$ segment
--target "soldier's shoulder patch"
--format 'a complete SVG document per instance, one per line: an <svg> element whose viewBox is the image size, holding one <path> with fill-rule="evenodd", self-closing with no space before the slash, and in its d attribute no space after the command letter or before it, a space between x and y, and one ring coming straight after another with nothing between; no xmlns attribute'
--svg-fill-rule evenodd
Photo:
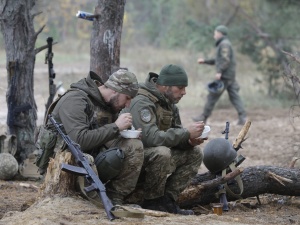
<svg viewBox="0 0 300 225"><path fill-rule="evenodd" d="M147 108L143 108L140 112L140 114L141 120L147 123L150 122L150 121L152 117L150 110Z"/></svg>

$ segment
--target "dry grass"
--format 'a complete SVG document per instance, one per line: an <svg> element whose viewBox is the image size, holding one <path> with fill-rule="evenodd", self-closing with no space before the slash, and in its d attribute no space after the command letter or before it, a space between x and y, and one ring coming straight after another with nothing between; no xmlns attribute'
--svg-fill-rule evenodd
<svg viewBox="0 0 300 225"><path fill-rule="evenodd" d="M128 68L136 74L140 82L143 82L149 72L154 72L158 73L163 66L170 63L182 65L187 71L189 78L189 85L187 89L187 94L178 105L181 108L197 108L201 109L205 103L207 92L205 85L214 78L215 71L213 66L201 65L197 64L197 58L201 56L201 53L197 53L183 49L160 49L149 46L137 46L133 47L125 47L121 49L121 66ZM63 82L63 86L66 90L72 82L75 82L86 75L89 69L89 43L74 43L69 41L68 43L59 43L53 47L54 55L53 61L56 74L55 83ZM291 106L290 102L269 98L266 95L266 85L263 81L263 75L256 70L256 66L245 56L237 54L237 59L238 63L237 70L237 79L241 87L240 94L245 104L246 108L277 108ZM48 84L47 65L44 64L45 53L42 52L37 55L35 69L35 96L38 107L39 115L44 115L44 106L48 97ZM6 60L4 50L0 50L0 77L2 81L6 81L6 73L5 66ZM216 106L216 108L228 108L232 107L229 101L227 94L224 94ZM0 102L5 103L5 97L7 82L1 82L0 87ZM1 109L1 116L5 115L5 109ZM263 82L257 82L258 80Z"/></svg>

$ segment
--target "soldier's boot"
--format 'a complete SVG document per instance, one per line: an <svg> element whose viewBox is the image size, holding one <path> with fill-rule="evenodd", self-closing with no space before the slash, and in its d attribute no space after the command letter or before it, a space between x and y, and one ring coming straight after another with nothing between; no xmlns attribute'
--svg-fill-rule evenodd
<svg viewBox="0 0 300 225"><path fill-rule="evenodd" d="M142 206L143 208L160 211L176 214L185 215L194 215L194 213L192 210L188 210L180 209L180 208L173 199L167 196L164 196L154 199L145 200Z"/></svg>
<svg viewBox="0 0 300 225"><path fill-rule="evenodd" d="M203 121L205 124L207 122L207 118L209 117L202 115L204 114L201 114L195 117L192 117L192 119L194 122Z"/></svg>
<svg viewBox="0 0 300 225"><path fill-rule="evenodd" d="M246 122L246 115L239 115L238 121L237 125L244 125Z"/></svg>

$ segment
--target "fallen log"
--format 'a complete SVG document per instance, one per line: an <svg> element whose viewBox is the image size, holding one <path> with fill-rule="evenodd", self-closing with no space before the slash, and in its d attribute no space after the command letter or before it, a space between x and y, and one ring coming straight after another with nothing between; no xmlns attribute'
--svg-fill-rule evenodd
<svg viewBox="0 0 300 225"><path fill-rule="evenodd" d="M244 190L241 196L243 198L254 197L266 193L293 196L300 196L300 169L295 169L271 166L256 166L245 168L240 175L243 182ZM196 205L205 205L219 201L215 194L218 190L217 185L221 183L225 183L227 180L221 177L217 178L214 174L208 172L203 174L197 174L188 187L181 194L178 201L181 207L190 208ZM239 193L239 188L234 179L228 182L229 188L235 193ZM227 195L228 201L238 200L234 196ZM234 175L230 176L234 178ZM238 171L236 175L238 175Z"/></svg>

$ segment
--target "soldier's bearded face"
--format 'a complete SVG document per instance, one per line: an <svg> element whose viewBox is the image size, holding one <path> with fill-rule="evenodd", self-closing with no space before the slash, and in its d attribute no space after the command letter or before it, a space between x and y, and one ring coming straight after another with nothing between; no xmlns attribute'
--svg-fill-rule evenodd
<svg viewBox="0 0 300 225"><path fill-rule="evenodd" d="M131 101L131 97L124 94L116 93L117 94L113 95L107 104L110 106L113 111L113 112L117 113L121 111L123 108L128 107L129 107Z"/></svg>
<svg viewBox="0 0 300 225"><path fill-rule="evenodd" d="M168 87L165 93L165 97L168 99L169 99L170 102L174 104L177 104L186 93L185 88L184 86L172 86Z"/></svg>

